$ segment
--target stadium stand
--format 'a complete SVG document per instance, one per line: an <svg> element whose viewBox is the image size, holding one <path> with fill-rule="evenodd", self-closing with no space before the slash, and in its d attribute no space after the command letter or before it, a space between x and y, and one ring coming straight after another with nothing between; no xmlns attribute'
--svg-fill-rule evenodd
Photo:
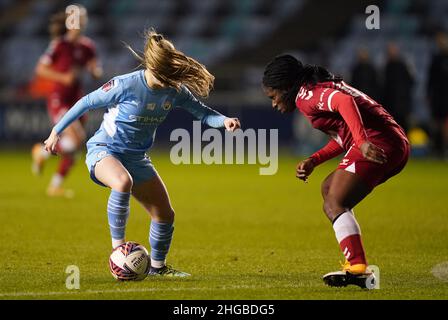
<svg viewBox="0 0 448 320"><path fill-rule="evenodd" d="M192 0L137 1L119 0L112 1L93 0L91 1L77 1L86 6L89 12L89 23L87 34L95 40L107 77L130 70L136 66L135 59L123 49L123 40L137 49L142 49L143 29L154 27L173 41L179 49L196 58L208 66L215 65L235 51L257 45L260 40L274 33L280 22L299 11L304 0L282 0L275 3L268 0L234 0L228 1L210 0L205 2ZM15 11L14 18L2 23L0 33L5 38L0 53L1 61L11 61L1 70L0 79L3 87L13 87L22 85L28 81L38 58L43 52L48 44L47 25L49 16L54 12L65 7L69 2L46 0L32 2L28 1L18 2L1 0L2 16Z"/></svg>

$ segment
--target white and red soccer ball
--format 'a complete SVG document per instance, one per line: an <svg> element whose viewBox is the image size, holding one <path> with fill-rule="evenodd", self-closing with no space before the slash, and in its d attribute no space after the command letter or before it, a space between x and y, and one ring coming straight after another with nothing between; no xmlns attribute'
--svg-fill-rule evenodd
<svg viewBox="0 0 448 320"><path fill-rule="evenodd" d="M142 280L146 278L150 267L150 260L148 254L148 252L145 247L135 242L129 241L115 248L112 252L109 259L110 272L116 279L124 281L137 280Z"/></svg>

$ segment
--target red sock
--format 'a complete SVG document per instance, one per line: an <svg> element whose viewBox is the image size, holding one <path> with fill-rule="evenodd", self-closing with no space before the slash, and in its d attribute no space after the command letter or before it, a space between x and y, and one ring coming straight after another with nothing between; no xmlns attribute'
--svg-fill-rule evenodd
<svg viewBox="0 0 448 320"><path fill-rule="evenodd" d="M351 265L358 264L367 264L364 250L361 238L361 231L359 225L356 220L351 210L343 213L336 218L333 222L333 227L342 252Z"/></svg>
<svg viewBox="0 0 448 320"><path fill-rule="evenodd" d="M361 264L367 264L364 250L360 234L355 234L347 237L342 240L339 244L342 251L347 260L350 262L350 265Z"/></svg>
<svg viewBox="0 0 448 320"><path fill-rule="evenodd" d="M72 155L63 155L62 158L59 163L58 171L57 171L60 176L64 177L66 176L73 165L74 163L74 156Z"/></svg>

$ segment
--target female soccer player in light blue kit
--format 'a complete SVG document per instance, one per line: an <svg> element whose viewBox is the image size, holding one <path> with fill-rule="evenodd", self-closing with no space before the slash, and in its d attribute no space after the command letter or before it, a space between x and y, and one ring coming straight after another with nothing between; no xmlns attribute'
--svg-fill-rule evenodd
<svg viewBox="0 0 448 320"><path fill-rule="evenodd" d="M55 126L45 143L46 150L53 153L61 133L73 122L89 110L107 107L108 109L100 128L87 143L87 151L86 161L92 180L98 184L111 188L107 209L113 248L125 242L125 228L129 213L129 204L131 193L149 213L151 217L149 240L151 247L151 264L150 275L176 276L184 277L190 274L173 269L165 264L173 234L174 212L165 186L145 152L152 146L157 128L164 120L172 107L180 107L187 110L204 123L214 128L225 127L229 132L239 128L240 124L238 118L228 118L198 101L192 93L202 97L207 97L213 85L214 78L203 65L174 48L172 43L156 32L148 31L146 37L146 43L143 58L129 48L141 62L145 69L113 78L96 91L85 96L74 105Z"/></svg>

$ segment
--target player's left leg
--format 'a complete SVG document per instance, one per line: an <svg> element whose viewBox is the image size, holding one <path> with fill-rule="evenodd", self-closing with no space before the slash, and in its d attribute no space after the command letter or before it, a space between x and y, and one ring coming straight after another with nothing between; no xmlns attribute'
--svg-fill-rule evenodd
<svg viewBox="0 0 448 320"><path fill-rule="evenodd" d="M377 140L376 144L383 148L387 156L387 162L383 164L374 163L365 159L358 148L351 148L339 165L337 170L325 180L322 189L324 200L324 211L332 223L338 241L348 263L345 264L342 275L333 273L325 275L324 280L331 285L346 285L352 283L365 287L368 281L373 279L369 276L366 280L367 262L362 244L360 227L354 216L352 209L361 201L378 185L401 172L408 160L410 149L407 140L393 136L386 142ZM363 281L358 282L359 278Z"/></svg>
<svg viewBox="0 0 448 320"><path fill-rule="evenodd" d="M33 174L33 175L38 176L42 175L43 170L45 162L50 157L50 153L45 150L45 147L43 143L35 143L32 148L31 152L32 162L31 170Z"/></svg>
<svg viewBox="0 0 448 320"><path fill-rule="evenodd" d="M352 266L359 265L366 265L367 263L361 239L361 231L359 225L354 216L352 209L363 199L370 193L371 189L359 176L354 173L343 170L337 170L330 176L328 190L324 197L324 211L332 223L337 239L346 258Z"/></svg>
<svg viewBox="0 0 448 320"><path fill-rule="evenodd" d="M166 188L160 176L154 171L155 175L150 179L134 185L132 190L132 194L142 205L151 216L151 223L149 233L149 240L151 247L151 266L150 275L156 275L186 277L191 274L175 270L171 267L166 265L166 257L169 251L173 235L174 227L174 218L175 214L170 202L169 196Z"/></svg>

